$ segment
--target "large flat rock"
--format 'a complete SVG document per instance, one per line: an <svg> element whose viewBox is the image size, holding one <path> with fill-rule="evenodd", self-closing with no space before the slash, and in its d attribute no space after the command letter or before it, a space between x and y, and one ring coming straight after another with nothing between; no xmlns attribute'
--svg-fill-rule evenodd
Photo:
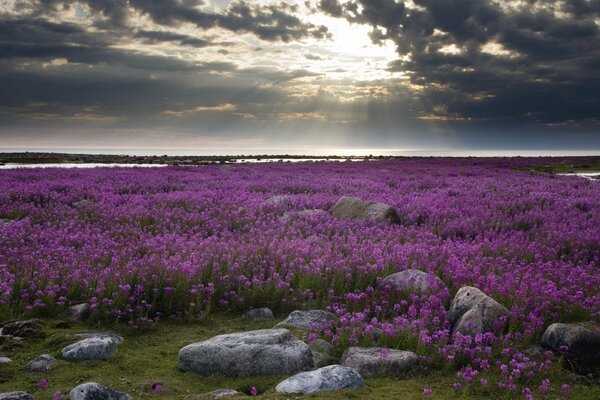
<svg viewBox="0 0 600 400"><path fill-rule="evenodd" d="M65 347L62 351L62 357L66 360L70 361L85 360L105 360L111 358L117 351L117 342L113 339L109 337L90 337Z"/></svg>
<svg viewBox="0 0 600 400"><path fill-rule="evenodd" d="M361 347L349 347L342 356L341 364L350 367L354 368L365 378L377 376L382 376L399 377L410 371L418 363L418 357L413 352L400 350L376 347L363 348Z"/></svg>
<svg viewBox="0 0 600 400"><path fill-rule="evenodd" d="M400 219L395 209L391 206L383 203L371 201L365 201L355 197L344 196L339 199L332 209L332 216L339 218L350 218L354 219L393 223L400 223Z"/></svg>
<svg viewBox="0 0 600 400"><path fill-rule="evenodd" d="M286 379L278 384L275 389L278 393L284 393L288 394L301 393L307 394L321 392L341 390L359 389L364 387L364 382L359 372L355 369L350 367L338 365L331 365L312 371L300 373L296 375Z"/></svg>
<svg viewBox="0 0 600 400"><path fill-rule="evenodd" d="M287 329L267 329L220 335L205 341L191 344L179 350L179 369L183 371L194 371L204 376L221 375L235 377L242 377L260 375L268 375L291 374L310 369L314 367L313 357L308 345L292 335Z"/></svg>

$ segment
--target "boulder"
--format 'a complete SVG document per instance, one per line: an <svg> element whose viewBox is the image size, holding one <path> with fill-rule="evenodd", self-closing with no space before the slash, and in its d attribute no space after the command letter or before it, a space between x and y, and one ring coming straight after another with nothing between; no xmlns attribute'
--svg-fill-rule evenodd
<svg viewBox="0 0 600 400"><path fill-rule="evenodd" d="M205 341L191 344L182 348L179 352L179 369L183 371L194 371L204 376L221 375L236 377L244 377L258 375L267 375L290 374L313 368L314 364L311 351L307 345L295 337L286 329L266 329L245 332L221 335Z"/></svg>
<svg viewBox="0 0 600 400"><path fill-rule="evenodd" d="M37 339L45 337L41 325L34 320L25 320L23 321L17 321L11 322L7 324L2 327L2 335L8 335L23 338L33 338Z"/></svg>
<svg viewBox="0 0 600 400"><path fill-rule="evenodd" d="M261 321L272 320L274 317L272 310L268 308L260 308L256 309L252 309L245 313L245 317L253 321Z"/></svg>
<svg viewBox="0 0 600 400"><path fill-rule="evenodd" d="M287 195L275 195L277 196L273 196L266 200L261 203L262 206L287 206L291 205L293 198Z"/></svg>
<svg viewBox="0 0 600 400"><path fill-rule="evenodd" d="M322 339L316 339L316 340L309 342L308 345L312 353L315 367L320 368L328 365L333 363L333 346L328 342Z"/></svg>
<svg viewBox="0 0 600 400"><path fill-rule="evenodd" d="M508 310L503 306L480 290L474 287L465 286L459 290L452 301L448 314L448 318L451 325L453 334L459 332L464 335L474 335L479 333L505 331L508 325Z"/></svg>
<svg viewBox="0 0 600 400"><path fill-rule="evenodd" d="M48 354L43 354L28 363L24 368L25 371L30 372L45 372L50 370L56 367L57 361L54 357Z"/></svg>
<svg viewBox="0 0 600 400"><path fill-rule="evenodd" d="M305 209L307 210L293 211L288 211L284 212L280 220L284 222L287 222L295 218L299 218L308 217L319 215L325 215L328 213L324 210L318 209Z"/></svg>
<svg viewBox="0 0 600 400"><path fill-rule="evenodd" d="M385 348L375 347L364 348L360 347L350 347L343 354L341 360L341 364L356 369L364 378L379 376L399 377L410 371L418 363L418 357L412 352Z"/></svg>
<svg viewBox="0 0 600 400"><path fill-rule="evenodd" d="M277 392L286 394L301 393L307 394L320 392L342 390L359 389L364 387L363 379L358 371L354 368L338 365L331 365L312 371L300 373L284 380L277 385L275 389Z"/></svg>
<svg viewBox="0 0 600 400"><path fill-rule="evenodd" d="M109 337L91 337L79 341L62 349L62 357L66 360L70 361L83 360L103 360L111 358L117 350L117 342Z"/></svg>
<svg viewBox="0 0 600 400"><path fill-rule="evenodd" d="M10 392L0 393L0 400L33 400L33 396L32 395L22 391L17 391L13 392Z"/></svg>
<svg viewBox="0 0 600 400"><path fill-rule="evenodd" d="M355 197L345 197L340 198L333 208L332 215L339 218L349 218L382 222L394 223L395 224L400 223L400 219L395 209L388 205L383 203L370 201L364 201Z"/></svg>
<svg viewBox="0 0 600 400"><path fill-rule="evenodd" d="M73 335L77 337L88 338L104 338L109 339L113 341L117 344L121 344L124 340L124 338L118 335L112 333L104 332L85 332L81 333L77 333Z"/></svg>
<svg viewBox="0 0 600 400"><path fill-rule="evenodd" d="M449 301L450 299L450 295L448 289L442 280L433 273L428 273L415 269L410 269L398 272L384 278L381 282L382 285L389 285L401 291L413 294L435 294L444 300Z"/></svg>
<svg viewBox="0 0 600 400"><path fill-rule="evenodd" d="M118 391L106 386L93 382L89 382L80 385L72 389L69 395L69 400L133 400L132 396L126 393Z"/></svg>
<svg viewBox="0 0 600 400"><path fill-rule="evenodd" d="M555 323L548 327L542 336L540 345L544 348L555 352L564 353L566 359L575 364L574 366L583 368L600 366L600 332L577 324ZM567 347L563 352L561 349L562 345Z"/></svg>
<svg viewBox="0 0 600 400"><path fill-rule="evenodd" d="M11 363L13 361L10 358L6 357L0 357L0 365L7 364Z"/></svg>
<svg viewBox="0 0 600 400"><path fill-rule="evenodd" d="M232 396L238 396L242 395L242 393L236 390L232 389L219 389L208 393L204 396L213 399L215 399Z"/></svg>
<svg viewBox="0 0 600 400"><path fill-rule="evenodd" d="M322 310L296 310L289 314L285 320L275 325L276 328L280 327L287 328L293 328L307 330L311 330L311 324L321 324L335 319L335 314Z"/></svg>
<svg viewBox="0 0 600 400"><path fill-rule="evenodd" d="M91 306L87 303L83 303L68 307L66 311L67 316L72 320L76 322L81 322L87 319L91 314L92 310Z"/></svg>

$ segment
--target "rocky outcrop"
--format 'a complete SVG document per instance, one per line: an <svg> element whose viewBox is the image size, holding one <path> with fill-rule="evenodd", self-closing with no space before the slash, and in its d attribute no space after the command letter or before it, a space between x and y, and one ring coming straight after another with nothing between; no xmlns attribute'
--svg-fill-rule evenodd
<svg viewBox="0 0 600 400"><path fill-rule="evenodd" d="M11 322L7 324L2 327L2 335L8 335L23 338L32 338L37 339L42 338L45 336L42 330L42 326L34 320L25 320L23 321L17 321Z"/></svg>
<svg viewBox="0 0 600 400"><path fill-rule="evenodd" d="M501 332L505 331L508 325L508 310L503 306L480 290L474 287L465 286L460 289L455 296L451 304L448 314L448 319L452 327L452 334L459 332L465 335L474 335L479 333L492 332Z"/></svg>
<svg viewBox="0 0 600 400"><path fill-rule="evenodd" d="M118 391L106 386L93 382L89 382L80 385L72 389L69 395L70 400L133 400L132 396L126 393Z"/></svg>
<svg viewBox="0 0 600 400"><path fill-rule="evenodd" d="M265 308L252 309L247 312L246 312L244 316L248 319L254 321L263 321L272 320L274 317L273 313L271 309L265 307Z"/></svg>
<svg viewBox="0 0 600 400"><path fill-rule="evenodd" d="M276 328L280 327L287 328L293 328L306 330L310 330L313 324L321 324L335 319L335 314L322 310L296 310L289 314L289 316L283 321L275 325Z"/></svg>
<svg viewBox="0 0 600 400"><path fill-rule="evenodd" d="M577 324L554 323L547 328L541 339L541 346L548 350L563 354L576 368L586 368L600 366L600 332Z"/></svg>
<svg viewBox="0 0 600 400"><path fill-rule="evenodd" d="M28 363L24 368L25 371L32 372L44 372L49 371L54 368L55 368L57 364L57 360L52 356L48 354L43 354Z"/></svg>
<svg viewBox="0 0 600 400"><path fill-rule="evenodd" d="M289 394L300 393L307 394L320 392L342 390L359 389L364 387L363 379L356 369L339 365L331 365L312 371L301 373L286 379L278 384L275 389L277 392Z"/></svg>
<svg viewBox="0 0 600 400"><path fill-rule="evenodd" d="M418 358L413 352L385 348L373 347L369 348L355 347L350 347L343 353L340 364L354 368L365 378L379 376L399 377L407 373L417 364Z"/></svg>
<svg viewBox="0 0 600 400"><path fill-rule="evenodd" d="M370 201L364 201L355 197L345 197L340 198L333 208L332 215L339 218L349 218L363 220L367 220L392 223L396 224L401 222L399 217L396 211L393 207L383 203Z"/></svg>
<svg viewBox="0 0 600 400"><path fill-rule="evenodd" d="M314 364L311 351L307 345L295 337L286 329L266 329L232 334L220 335L205 341L191 344L179 350L179 369L183 371L193 371L205 376L220 375L236 377L242 377L258 375L267 375L290 374L313 368Z"/></svg>
<svg viewBox="0 0 600 400"><path fill-rule="evenodd" d="M111 358L117 351L118 342L114 339L108 336L100 336L96 337L90 337L79 341L62 349L62 357L66 360L70 361L85 360L105 360Z"/></svg>

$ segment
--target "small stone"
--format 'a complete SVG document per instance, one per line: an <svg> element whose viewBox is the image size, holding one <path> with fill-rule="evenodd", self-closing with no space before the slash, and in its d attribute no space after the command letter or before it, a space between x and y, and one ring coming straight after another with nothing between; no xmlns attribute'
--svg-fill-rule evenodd
<svg viewBox="0 0 600 400"><path fill-rule="evenodd" d="M413 352L400 350L376 347L367 348L355 347L349 347L342 356L341 364L350 367L355 368L364 378L379 376L399 377L410 371L418 363L418 357Z"/></svg>
<svg viewBox="0 0 600 400"><path fill-rule="evenodd" d="M0 365L7 364L11 363L13 361L10 358L6 357L0 357Z"/></svg>
<svg viewBox="0 0 600 400"><path fill-rule="evenodd" d="M69 395L70 400L133 400L133 397L126 393L118 391L106 386L93 382L90 382L79 385L70 391Z"/></svg>
<svg viewBox="0 0 600 400"><path fill-rule="evenodd" d="M81 340L62 349L62 357L66 360L70 361L83 360L103 360L111 358L117 350L117 342L108 337L92 337Z"/></svg>
<svg viewBox="0 0 600 400"><path fill-rule="evenodd" d="M271 320L274 318L272 310L268 308L260 308L256 309L252 309L245 313L245 317L253 321L262 321Z"/></svg>
<svg viewBox="0 0 600 400"><path fill-rule="evenodd" d="M370 201L364 201L355 197L344 196L337 201L332 210L332 216L339 218L350 218L362 220L368 220L396 224L400 223L400 219L395 209L388 205L383 203Z"/></svg>
<svg viewBox="0 0 600 400"><path fill-rule="evenodd" d="M384 278L381 282L382 285L389 285L401 291L413 294L437 294L447 305L450 301L450 294L447 287L441 279L435 275L414 269L409 269L407 270L398 272Z"/></svg>
<svg viewBox="0 0 600 400"><path fill-rule="evenodd" d="M10 392L0 393L0 400L33 400L33 396L32 395L22 391L17 391L13 392Z"/></svg>
<svg viewBox="0 0 600 400"><path fill-rule="evenodd" d="M292 197L285 195L275 195L277 196L273 196L266 200L261 203L262 206L287 206L291 204L293 200Z"/></svg>
<svg viewBox="0 0 600 400"><path fill-rule="evenodd" d="M312 330L311 325L315 324L319 325L335 319L335 314L322 310L296 310L289 314L289 316L283 321L275 325L275 327L288 327L306 330Z"/></svg>
<svg viewBox="0 0 600 400"><path fill-rule="evenodd" d="M76 322L81 322L87 319L91 314L92 310L91 306L87 303L83 303L68 307L66 311L67 316L72 320Z"/></svg>
<svg viewBox="0 0 600 400"><path fill-rule="evenodd" d="M287 329L264 329L216 336L206 341L191 344L182 348L179 352L179 369L183 371L194 371L204 376L221 375L235 377L242 377L258 375L268 375L289 374L313 368L314 364L311 351L306 344L295 337Z"/></svg>
<svg viewBox="0 0 600 400"><path fill-rule="evenodd" d="M206 397L212 398L214 399L232 396L242 395L242 393L237 391L233 389L229 389L225 388L227 389L221 389L215 390L206 394Z"/></svg>
<svg viewBox="0 0 600 400"><path fill-rule="evenodd" d="M542 336L540 344L544 348L561 354L561 347L566 345L566 350L564 350L565 358L574 363L576 368L584 368L600 366L600 332L577 324L555 323L548 327Z"/></svg>
<svg viewBox="0 0 600 400"><path fill-rule="evenodd" d="M356 369L339 365L331 365L312 371L300 373L296 375L286 379L278 384L275 389L277 392L286 394L301 393L307 394L321 392L341 390L359 389L364 387L364 383L360 374Z"/></svg>
<svg viewBox="0 0 600 400"><path fill-rule="evenodd" d="M23 321L17 321L11 322L3 326L2 331L2 335L9 335L22 338L32 338L37 339L45 337L40 324L34 320L25 320Z"/></svg>
<svg viewBox="0 0 600 400"><path fill-rule="evenodd" d="M24 367L25 371L32 372L45 372L50 370L56 367L57 361L55 358L48 354L44 354L31 361Z"/></svg>
<svg viewBox="0 0 600 400"><path fill-rule="evenodd" d="M508 309L475 287L465 286L460 289L455 296L451 304L448 314L448 319L452 327L452 334L459 332L464 335L473 335L488 332L503 332L508 327Z"/></svg>

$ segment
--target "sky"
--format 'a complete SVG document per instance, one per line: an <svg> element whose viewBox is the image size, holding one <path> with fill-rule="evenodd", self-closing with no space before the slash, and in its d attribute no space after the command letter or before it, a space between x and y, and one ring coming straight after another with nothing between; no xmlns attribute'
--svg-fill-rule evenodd
<svg viewBox="0 0 600 400"><path fill-rule="evenodd" d="M295 1L271 0L0 0L0 148L118 148L181 149L228 149L259 153L264 149L290 150L333 149L523 149L600 151L600 0L317 0Z"/></svg>

